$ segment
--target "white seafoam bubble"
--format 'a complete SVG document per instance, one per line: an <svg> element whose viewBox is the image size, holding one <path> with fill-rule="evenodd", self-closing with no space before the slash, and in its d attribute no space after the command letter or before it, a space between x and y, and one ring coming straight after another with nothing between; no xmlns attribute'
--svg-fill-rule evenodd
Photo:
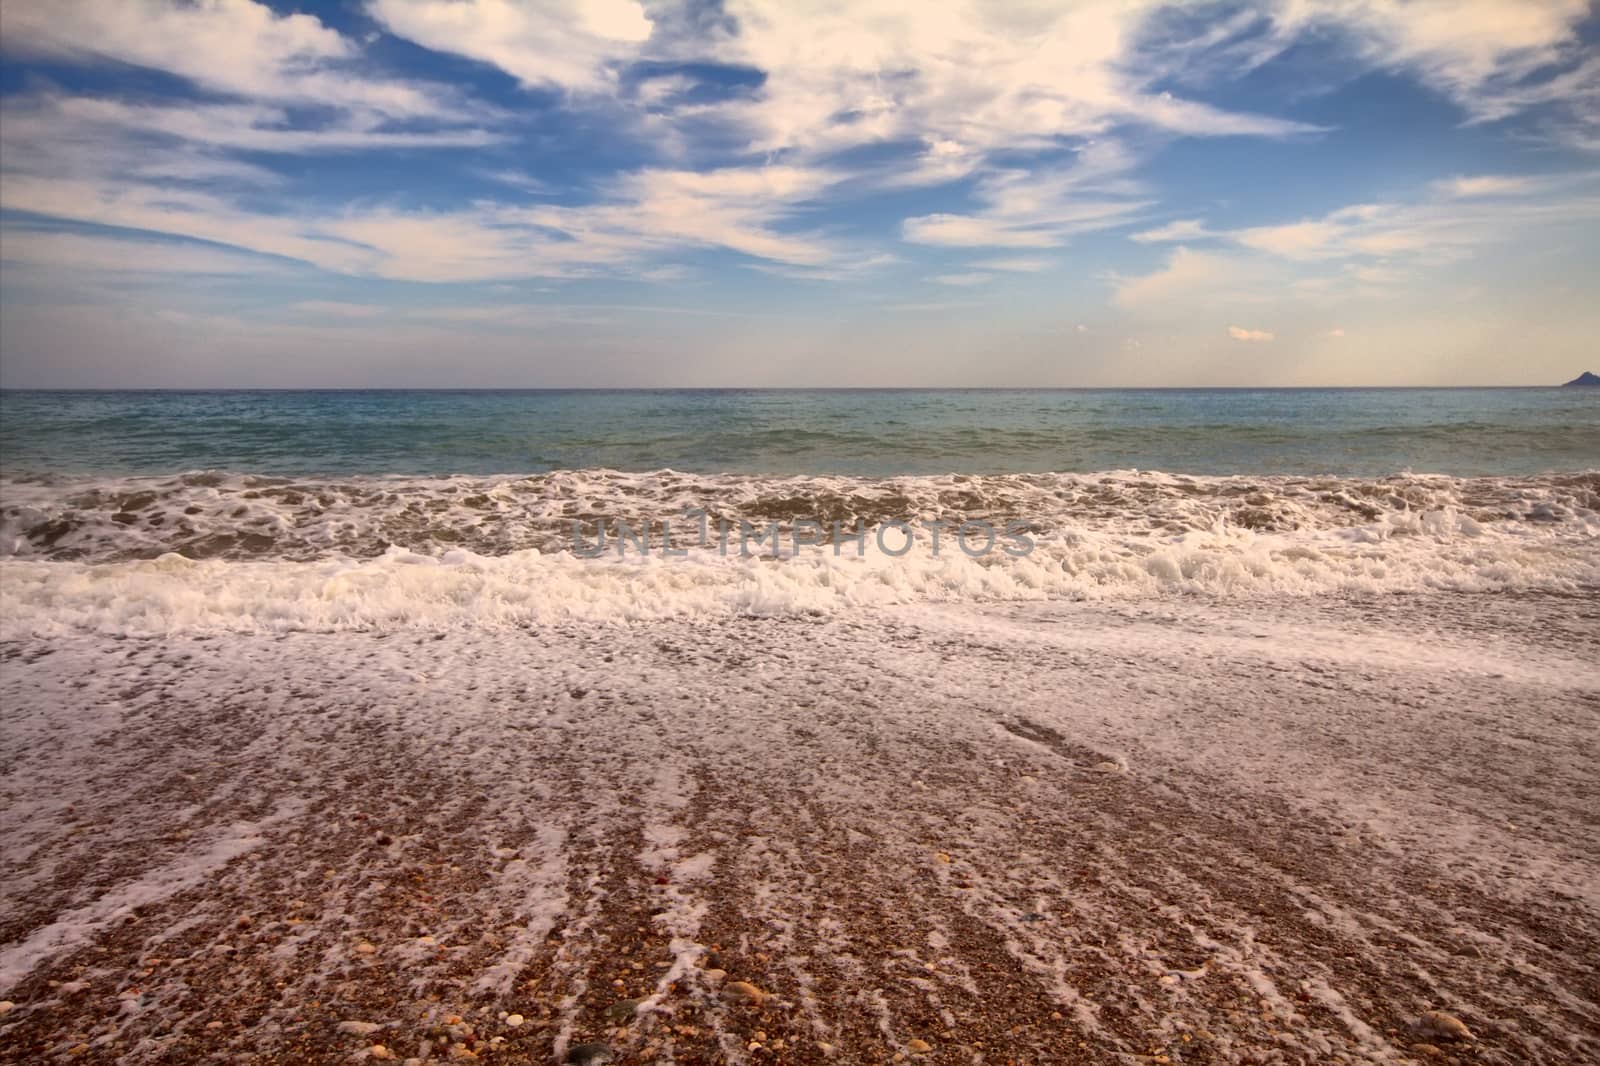
<svg viewBox="0 0 1600 1066"><path fill-rule="evenodd" d="M948 544L935 556L925 540L903 557L884 555L869 536L865 557L813 548L780 560L692 549L684 558L626 556L592 559L532 549L491 556L456 548L429 555L394 547L378 557L311 560L191 560L172 553L150 560L91 563L13 559L0 562L1 637L80 631L144 636L178 632L255 632L534 625L570 620L598 622L835 612L851 608L910 603L1159 597L1190 595L1234 597L1431 591L1566 590L1600 587L1600 527L1588 522L1549 527L1524 523L1487 525L1449 511L1388 515L1378 522L1348 528L1262 533L1236 528L1158 536L1079 531L1044 538L1023 558L998 552L972 559Z"/></svg>
<svg viewBox="0 0 1600 1066"><path fill-rule="evenodd" d="M1188 531L1297 531L1375 526L1383 537L1387 522L1416 523L1424 515L1447 515L1452 522L1539 524L1575 531L1600 525L1600 473L1467 479L1409 474L1377 479L1282 476L1201 477L1134 471L1083 474L947 475L873 479L830 476L776 477L584 470L520 477L397 477L289 478L207 472L161 477L0 480L0 556L91 561L149 559L170 551L193 558L298 559L380 556L393 545L433 555L458 547L494 557L534 547L549 553L570 546L575 519L591 531L600 517L638 525L670 519L681 536L685 509L700 508L734 525L744 518L758 526L806 517L847 527L895 520L1023 520L1044 534L1080 532L1160 538Z"/></svg>

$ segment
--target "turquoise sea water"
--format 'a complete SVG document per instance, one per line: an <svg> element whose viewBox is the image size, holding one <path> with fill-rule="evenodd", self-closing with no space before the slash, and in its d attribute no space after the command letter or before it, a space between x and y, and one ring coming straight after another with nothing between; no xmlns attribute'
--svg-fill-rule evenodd
<svg viewBox="0 0 1600 1066"><path fill-rule="evenodd" d="M1580 470L1600 466L1600 390L1526 389L1100 390L877 390L5 392L0 395L0 459L7 477L48 473L133 474L215 469L276 475L515 474L565 469L674 470L699 473L892 475L1145 469L1198 474L1322 474L1376 476L1407 470L1469 476Z"/></svg>

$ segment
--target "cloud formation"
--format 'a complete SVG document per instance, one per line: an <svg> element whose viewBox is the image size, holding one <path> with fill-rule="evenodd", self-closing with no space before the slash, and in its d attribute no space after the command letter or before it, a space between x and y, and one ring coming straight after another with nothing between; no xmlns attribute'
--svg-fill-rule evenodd
<svg viewBox="0 0 1600 1066"><path fill-rule="evenodd" d="M1228 326L1228 335L1235 340L1245 342L1271 342L1274 338L1274 334L1269 331L1254 329L1248 329L1237 326Z"/></svg>
<svg viewBox="0 0 1600 1066"><path fill-rule="evenodd" d="M1361 308L1405 302L1442 317L1443 285L1475 265L1488 292L1496 253L1568 246L1573 274L1587 269L1582 240L1600 218L1593 151L1600 151L1600 58L1592 53L1597 19L1584 0L1228 0L1028 0L1024 3L782 0L378 0L297 9L250 0L59 0L0 4L0 48L15 75L0 94L0 183L7 297L114 300L135 285L163 284L200 304L244 278L297 280L233 302L276 300L301 337L410 302L421 284L462 305L460 323L527 323L496 301L543 299L560 286L596 288L590 308L637 308L640 291L695 292L710 313L824 300L882 308L926 306L930 283L967 288L962 302L1055 337L1083 321L1108 345L1184 334L1240 355L1218 332L1218 321L1273 321L1280 351L1329 334L1329 320L1374 337ZM1394 134L1381 112L1348 123L1339 86L1406 95L1405 115L1438 115L1439 160L1389 181L1369 134ZM253 321L240 307L173 308L189 327Z"/></svg>

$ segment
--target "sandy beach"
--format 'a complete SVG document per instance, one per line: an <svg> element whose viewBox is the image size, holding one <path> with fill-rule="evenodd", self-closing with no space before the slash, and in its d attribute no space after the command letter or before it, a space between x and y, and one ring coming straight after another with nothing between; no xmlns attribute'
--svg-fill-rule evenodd
<svg viewBox="0 0 1600 1066"><path fill-rule="evenodd" d="M601 1044L620 1062L1277 1063L1375 1062L1574 1063L1600 1056L1600 676L1600 610L1592 593L886 607L834 615L466 630L9 639L0 680L4 736L0 1057L9 1062L582 1061ZM1451 1033L1427 1011L1459 1018L1473 1039Z"/></svg>

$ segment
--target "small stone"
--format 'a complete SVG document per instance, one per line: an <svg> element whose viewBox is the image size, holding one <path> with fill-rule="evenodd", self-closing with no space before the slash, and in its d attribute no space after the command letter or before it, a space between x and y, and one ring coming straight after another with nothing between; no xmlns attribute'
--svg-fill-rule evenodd
<svg viewBox="0 0 1600 1066"><path fill-rule="evenodd" d="M1109 774L1119 774L1123 772L1123 767L1116 762L1108 761L1103 761L1094 765L1093 769L1095 772Z"/></svg>
<svg viewBox="0 0 1600 1066"><path fill-rule="evenodd" d="M621 1022L632 1018L640 1005L644 1002L643 997L616 1002L606 1009L606 1019L616 1022Z"/></svg>
<svg viewBox="0 0 1600 1066"><path fill-rule="evenodd" d="M376 1032L382 1028L380 1024L356 1020L346 1020L340 1022L337 1027L337 1031L345 1034L363 1036Z"/></svg>
<svg viewBox="0 0 1600 1066"><path fill-rule="evenodd" d="M952 860L949 854L942 852L938 852L935 856L936 860L941 864L950 864Z"/></svg>
<svg viewBox="0 0 1600 1066"><path fill-rule="evenodd" d="M726 971L720 968L711 968L703 971L706 978L713 983L719 982L726 978Z"/></svg>
<svg viewBox="0 0 1600 1066"><path fill-rule="evenodd" d="M523 1015L516 1013L506 1015L504 1022L505 1025L512 1028L517 1028L523 1025L525 1020Z"/></svg>
<svg viewBox="0 0 1600 1066"><path fill-rule="evenodd" d="M388 1060L394 1058L394 1053L389 1050L385 1045L379 1044L374 1044L369 1049L369 1055L373 1058L383 1060Z"/></svg>
<svg viewBox="0 0 1600 1066"><path fill-rule="evenodd" d="M0 1002L0 1016L3 1016L11 1012L16 1006L13 1001L5 1000Z"/></svg>
<svg viewBox="0 0 1600 1066"><path fill-rule="evenodd" d="M1427 1043L1419 1043L1412 1046L1412 1050L1418 1057L1437 1059L1445 1058L1446 1054L1442 1049L1435 1045Z"/></svg>
<svg viewBox="0 0 1600 1066"><path fill-rule="evenodd" d="M743 981L735 981L728 984L723 990L722 994L725 999L737 1002L748 1002L759 1005L768 995L754 985Z"/></svg>
<svg viewBox="0 0 1600 1066"><path fill-rule="evenodd" d="M569 1049L565 1061L572 1066L600 1066L614 1061L613 1053L607 1045L598 1043L588 1043L575 1046Z"/></svg>
<svg viewBox="0 0 1600 1066"><path fill-rule="evenodd" d="M211 1021L206 1024L205 1028L208 1030L219 1030L223 1028L223 1023L220 1021Z"/></svg>
<svg viewBox="0 0 1600 1066"><path fill-rule="evenodd" d="M367 955L374 954L377 950L375 946L368 942L362 942L357 944L355 950L358 954Z"/></svg>
<svg viewBox="0 0 1600 1066"><path fill-rule="evenodd" d="M1415 1028L1424 1035L1450 1041L1471 1041L1475 1039L1469 1028L1458 1018L1446 1012L1434 1010L1423 1013L1415 1024Z"/></svg>
<svg viewBox="0 0 1600 1066"><path fill-rule="evenodd" d="M925 1041L919 1038L914 1038L907 1042L906 1048L914 1054L921 1054L932 1051L932 1046Z"/></svg>

